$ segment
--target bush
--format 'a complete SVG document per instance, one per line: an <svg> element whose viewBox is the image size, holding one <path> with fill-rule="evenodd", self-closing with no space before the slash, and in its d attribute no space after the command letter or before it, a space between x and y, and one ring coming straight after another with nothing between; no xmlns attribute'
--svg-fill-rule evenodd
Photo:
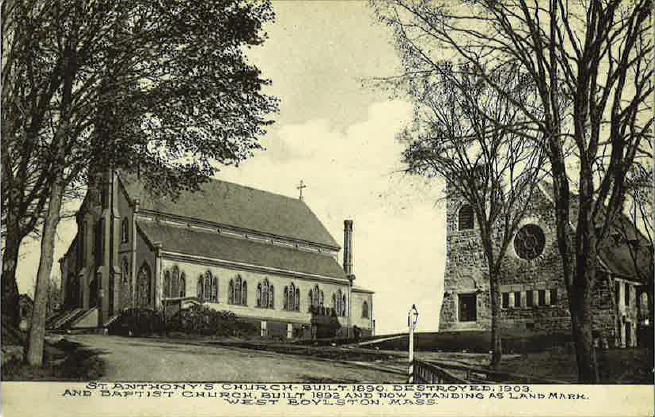
<svg viewBox="0 0 655 417"><path fill-rule="evenodd" d="M180 311L171 318L168 323L168 329L170 331L209 336L248 336L256 333L258 331L253 324L239 321L234 313L225 311L218 311L210 308L204 305L199 304Z"/></svg>
<svg viewBox="0 0 655 417"><path fill-rule="evenodd" d="M162 312L151 309L137 308L131 308L121 312L118 317L108 328L109 334L116 334L142 336L150 335L158 333L162 333L166 331L166 325L164 316Z"/></svg>

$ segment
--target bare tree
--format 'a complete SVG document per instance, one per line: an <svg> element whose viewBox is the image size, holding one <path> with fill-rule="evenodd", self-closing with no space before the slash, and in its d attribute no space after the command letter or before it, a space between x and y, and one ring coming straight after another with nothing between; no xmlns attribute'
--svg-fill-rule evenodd
<svg viewBox="0 0 655 417"><path fill-rule="evenodd" d="M529 207L531 196L537 184L544 155L512 130L495 125L488 120L489 114L496 120L512 126L521 123L521 113L508 99L501 96L480 77L470 74L466 64L455 66L447 63L434 67L410 59L405 61L405 75L380 81L403 89L413 101L415 106L413 123L400 134L400 138L407 146L403 156L408 172L429 177L438 176L447 180L446 196L462 200L472 207L485 259L490 287L492 320L491 367L498 368L502 357L502 340L500 323L501 305L499 286L502 262L514 234ZM514 73L500 71L493 77L515 87L513 99L528 100L530 88Z"/></svg>
<svg viewBox="0 0 655 417"><path fill-rule="evenodd" d="M654 243L653 204L653 176L652 165L634 165L626 179L627 196L626 201L626 214L617 221L613 232L619 237L619 243L623 243L627 247L632 265L633 274L641 280L644 284L638 294L637 301L643 318L648 318L652 324L654 316L653 300L655 275L653 259L655 258ZM645 306L641 303L640 296L644 292L647 296L647 302Z"/></svg>
<svg viewBox="0 0 655 417"><path fill-rule="evenodd" d="M650 35L650 0L623 1L619 0L529 2L525 0L472 0L468 1L374 0L373 5L382 20L390 25L403 46L400 51L434 63L446 59L463 59L499 93L514 103L538 134L526 135L526 139L545 150L554 187L557 238L567 292L580 382L599 382L592 336L591 296L598 265L598 248L624 207L626 174L639 158L647 155L640 146L653 123L652 112L647 100L654 89L651 84L653 41ZM499 69L515 70L534 84L538 107L512 99L511 91L490 76ZM578 209L572 214L570 207L574 199ZM402 39L415 40L413 47ZM503 122L489 117L499 127Z"/></svg>

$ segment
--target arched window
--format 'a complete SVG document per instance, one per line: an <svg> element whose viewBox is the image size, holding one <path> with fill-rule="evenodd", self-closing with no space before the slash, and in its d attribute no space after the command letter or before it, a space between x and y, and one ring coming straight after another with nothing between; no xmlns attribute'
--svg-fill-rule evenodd
<svg viewBox="0 0 655 417"><path fill-rule="evenodd" d="M316 311L322 307L324 307L324 294L322 290L316 284L314 289L310 291L309 296L310 308L308 309Z"/></svg>
<svg viewBox="0 0 655 417"><path fill-rule="evenodd" d="M182 272L180 276L179 285L179 297L185 297L186 295L186 280L184 272Z"/></svg>
<svg viewBox="0 0 655 417"><path fill-rule="evenodd" d="M272 284L269 289L268 308L274 309L274 287Z"/></svg>
<svg viewBox="0 0 655 417"><path fill-rule="evenodd" d="M367 301L364 301L362 305L362 317L364 318L368 318L369 316L369 312L368 305Z"/></svg>
<svg viewBox="0 0 655 417"><path fill-rule="evenodd" d="M260 305L265 308L268 308L269 290L269 283L267 279L265 279L262 285L262 289L261 296Z"/></svg>
<svg viewBox="0 0 655 417"><path fill-rule="evenodd" d="M238 275L235 279L231 279L229 283L228 296L228 302L233 304L240 305L247 305L247 282ZM260 303L263 307L266 304L261 304L261 296L260 298ZM263 295L263 288L262 293Z"/></svg>
<svg viewBox="0 0 655 417"><path fill-rule="evenodd" d="M343 295L341 289L338 289L336 293L333 294L333 308L335 312L336 315L340 316L344 316L345 314L344 315L345 307L344 309L345 301L345 295Z"/></svg>
<svg viewBox="0 0 655 417"><path fill-rule="evenodd" d="M300 290L296 287L294 283L291 283L291 285L284 288L285 310L294 311L298 311L300 304ZM312 291L310 290L309 294L310 302L311 307L311 303Z"/></svg>
<svg viewBox="0 0 655 417"><path fill-rule="evenodd" d="M265 308L274 308L274 299L273 301L274 293L274 287L269 282L267 278L263 282L258 284L257 293L257 306ZM285 298L285 306L288 305L288 298Z"/></svg>
<svg viewBox="0 0 655 417"><path fill-rule="evenodd" d="M146 307L150 304L151 296L151 276L150 269L147 263L144 262L142 266L139 271L137 282L137 307Z"/></svg>
<svg viewBox="0 0 655 417"><path fill-rule="evenodd" d="M80 223L79 240L79 259L80 259L78 263L82 266L86 266L86 258L85 235L85 222Z"/></svg>
<svg viewBox="0 0 655 417"><path fill-rule="evenodd" d="M341 314L342 316L346 316L347 309L346 308L346 298L345 293L342 297L342 307L341 305L342 310Z"/></svg>
<svg viewBox="0 0 655 417"><path fill-rule="evenodd" d="M474 215L472 206L465 204L460 208L458 216L458 230L468 230L474 228Z"/></svg>
<svg viewBox="0 0 655 417"><path fill-rule="evenodd" d="M256 295L256 306L258 307L262 307L262 285L260 282L257 286Z"/></svg>
<svg viewBox="0 0 655 417"><path fill-rule="evenodd" d="M214 303L219 301L219 285L218 278L213 276L212 281L212 286L211 299Z"/></svg>
<svg viewBox="0 0 655 417"><path fill-rule="evenodd" d="M320 291L318 287L318 285L317 284L314 288L313 295L312 306L316 308L317 307L321 304L319 304L320 298Z"/></svg>
<svg viewBox="0 0 655 417"><path fill-rule="evenodd" d="M235 280L234 293L235 291L234 299L234 303L238 305L242 304L241 303L241 297L242 293L241 292L241 288L242 280L240 276L238 276Z"/></svg>
<svg viewBox="0 0 655 417"><path fill-rule="evenodd" d="M246 306L247 306L247 282L244 280L242 284L242 288L241 305Z"/></svg>
<svg viewBox="0 0 655 417"><path fill-rule="evenodd" d="M197 296L200 302L204 302L204 280L202 275L200 275L197 281Z"/></svg>
<svg viewBox="0 0 655 417"><path fill-rule="evenodd" d="M169 297L177 297L179 293L179 268L175 265L172 270L172 273L169 293Z"/></svg>
<svg viewBox="0 0 655 417"><path fill-rule="evenodd" d="M212 275L210 271L206 271L203 282L203 287L204 300L207 301L211 301L213 297L212 279Z"/></svg>
<svg viewBox="0 0 655 417"><path fill-rule="evenodd" d="M123 258L122 272L123 274L123 283L128 283L130 274L129 262L127 258Z"/></svg>
<svg viewBox="0 0 655 417"><path fill-rule="evenodd" d="M163 294L164 298L169 298L170 296L171 277L169 271L166 271L164 275L164 279Z"/></svg>
<svg viewBox="0 0 655 417"><path fill-rule="evenodd" d="M121 225L121 242L126 244L129 240L129 221L127 217L126 217L122 220Z"/></svg>

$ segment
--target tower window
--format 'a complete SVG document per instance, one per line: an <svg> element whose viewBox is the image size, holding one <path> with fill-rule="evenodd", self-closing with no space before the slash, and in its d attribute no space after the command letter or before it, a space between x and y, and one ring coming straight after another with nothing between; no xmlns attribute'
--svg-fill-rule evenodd
<svg viewBox="0 0 655 417"><path fill-rule="evenodd" d="M468 204L462 206L459 211L458 218L458 230L466 230L473 229L474 225L473 208Z"/></svg>

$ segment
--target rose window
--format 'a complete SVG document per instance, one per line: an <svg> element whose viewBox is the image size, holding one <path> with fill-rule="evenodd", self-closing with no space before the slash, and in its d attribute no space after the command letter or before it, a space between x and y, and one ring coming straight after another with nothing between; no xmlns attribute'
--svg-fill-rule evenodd
<svg viewBox="0 0 655 417"><path fill-rule="evenodd" d="M543 252L545 245L545 236L542 229L538 226L533 224L529 224L521 228L516 235L514 241L514 247L517 255L524 259L531 260L536 258Z"/></svg>

